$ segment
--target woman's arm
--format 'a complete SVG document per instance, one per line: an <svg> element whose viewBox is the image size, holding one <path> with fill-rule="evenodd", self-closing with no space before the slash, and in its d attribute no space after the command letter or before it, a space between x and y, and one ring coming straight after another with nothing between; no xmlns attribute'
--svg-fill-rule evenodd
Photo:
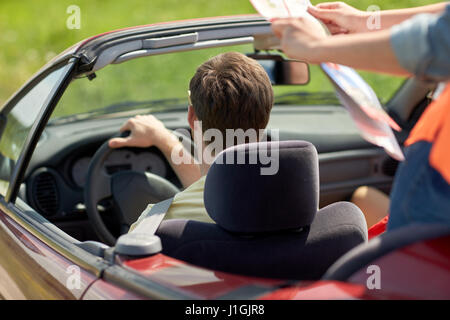
<svg viewBox="0 0 450 320"><path fill-rule="evenodd" d="M358 34L330 36L326 36L319 32L315 24L309 19L283 19L272 21L272 28L276 36L281 39L281 45L283 52L292 58L302 60L311 63L332 62L370 71L380 72L398 75L410 75L407 71L401 67L393 51L390 41L390 30L384 30L368 34Z"/></svg>
<svg viewBox="0 0 450 320"><path fill-rule="evenodd" d="M308 9L309 13L324 23L333 35L340 34L358 33L383 30L388 29L394 25L398 24L418 14L425 13L437 14L442 13L450 2L443 2L419 7L379 11L378 13L358 10L342 2L329 2L327 3L322 3ZM374 29L373 24L375 19L379 19L379 25Z"/></svg>
<svg viewBox="0 0 450 320"><path fill-rule="evenodd" d="M442 13L445 9L445 8L450 2L440 2L442 3L433 4L419 7L402 9L392 10L387 10L381 11L381 28L385 29L389 28L406 20L418 14L424 13L437 14Z"/></svg>
<svg viewBox="0 0 450 320"><path fill-rule="evenodd" d="M282 50L290 57L306 61L311 63L332 62L346 65L354 68L397 75L413 75L423 79L437 81L448 81L450 77L450 61L448 57L450 53L450 7L446 7L445 11L438 15L430 14L418 15L388 29L369 33L346 34L334 36L326 36L314 22L312 18L305 17L301 18L279 19L272 22L272 28L276 36L281 39Z"/></svg>

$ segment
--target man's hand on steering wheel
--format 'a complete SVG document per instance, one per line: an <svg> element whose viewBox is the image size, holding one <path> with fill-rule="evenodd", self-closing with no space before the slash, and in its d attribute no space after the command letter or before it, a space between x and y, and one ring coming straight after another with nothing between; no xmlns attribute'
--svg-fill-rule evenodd
<svg viewBox="0 0 450 320"><path fill-rule="evenodd" d="M109 140L109 147L115 149L115 148L130 147L140 147L145 148L154 146L161 150L164 153L171 151L173 147L180 143L178 139L166 128L162 122L152 115L138 115L138 116L128 119L120 129L120 132L130 131L130 135L126 137L117 137Z"/></svg>
<svg viewBox="0 0 450 320"><path fill-rule="evenodd" d="M185 188L200 178L200 170L196 164L179 164L175 165L172 160L172 153L191 159L190 152L184 148L178 137L168 130L162 122L152 115L139 115L127 120L124 125L120 128L120 132L130 131L129 136L116 137L109 140L108 146L113 149L124 147L140 147L145 148L154 146L158 148L164 155L167 160L172 167ZM192 141L188 139L190 146ZM186 161L189 163L192 161Z"/></svg>

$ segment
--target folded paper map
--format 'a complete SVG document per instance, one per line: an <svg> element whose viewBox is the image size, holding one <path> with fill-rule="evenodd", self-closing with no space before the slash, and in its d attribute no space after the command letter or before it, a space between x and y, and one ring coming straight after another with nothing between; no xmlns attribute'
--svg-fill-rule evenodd
<svg viewBox="0 0 450 320"><path fill-rule="evenodd" d="M278 18L295 17L299 17L308 14L306 10L311 4L309 0L250 0L250 1L257 11L263 16L269 19Z"/></svg>
<svg viewBox="0 0 450 320"><path fill-rule="evenodd" d="M363 138L374 144L384 148L387 153L396 160L403 161L404 157L403 153L396 139L391 127L398 131L402 129L389 116L382 107L375 93L369 85L360 77L358 73L351 68L337 64L327 63L322 63L321 67L333 84L336 90L337 95L343 105L349 112L356 125L359 129Z"/></svg>

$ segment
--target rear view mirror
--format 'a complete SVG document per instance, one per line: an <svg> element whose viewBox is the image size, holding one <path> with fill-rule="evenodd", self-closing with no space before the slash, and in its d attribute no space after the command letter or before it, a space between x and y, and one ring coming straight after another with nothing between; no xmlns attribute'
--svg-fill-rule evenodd
<svg viewBox="0 0 450 320"><path fill-rule="evenodd" d="M247 56L256 60L260 63L267 73L273 85L305 85L309 83L309 65L304 62L293 60L285 60L282 56L278 55L272 55L252 54Z"/></svg>

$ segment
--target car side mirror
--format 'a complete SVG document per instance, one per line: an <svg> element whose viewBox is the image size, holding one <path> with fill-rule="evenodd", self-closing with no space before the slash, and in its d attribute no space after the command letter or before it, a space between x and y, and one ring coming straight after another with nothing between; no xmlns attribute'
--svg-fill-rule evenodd
<svg viewBox="0 0 450 320"><path fill-rule="evenodd" d="M272 55L252 54L247 56L254 59L264 68L268 75L273 85L304 85L308 84L310 79L309 72L309 65L305 62L294 60L285 60L282 56L278 55Z"/></svg>

